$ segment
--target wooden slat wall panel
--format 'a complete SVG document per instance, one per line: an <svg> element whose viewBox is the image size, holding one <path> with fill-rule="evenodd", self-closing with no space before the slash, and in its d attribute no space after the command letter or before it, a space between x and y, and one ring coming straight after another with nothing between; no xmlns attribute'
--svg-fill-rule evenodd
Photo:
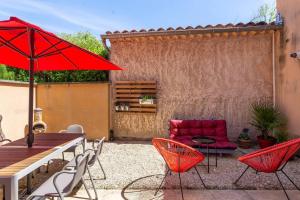
<svg viewBox="0 0 300 200"><path fill-rule="evenodd" d="M130 106L129 110L127 111L117 111L120 112L130 112L151 113L156 113L157 109L157 105L156 102L153 104L139 104L139 100L141 96L145 95L149 95L154 97L155 98L156 98L157 90L157 86L156 81L116 81L114 87L114 97L115 103L125 103Z"/></svg>

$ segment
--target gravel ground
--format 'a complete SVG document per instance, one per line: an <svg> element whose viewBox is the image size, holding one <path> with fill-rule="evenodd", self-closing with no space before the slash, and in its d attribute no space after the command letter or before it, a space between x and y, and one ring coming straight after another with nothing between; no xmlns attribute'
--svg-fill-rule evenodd
<svg viewBox="0 0 300 200"><path fill-rule="evenodd" d="M166 169L164 161L152 145L148 142L130 142L118 141L116 142L106 142L104 146L100 159L106 174L106 180L103 180L103 175L97 163L92 169L92 173L96 179L96 187L99 189L120 189L124 190L137 189L154 189L158 187L162 179ZM237 186L231 183L240 175L245 168L245 165L237 161L237 157L241 155L237 151L234 155L218 157L218 167L211 167L210 174L207 173L207 169L203 166L198 167L200 173L206 185L211 189L260 189L281 189L279 184L274 174L261 174L257 175L253 170L249 170L242 178ZM62 168L67 161L64 162L60 159L52 161L49 174L45 173L43 167L40 173L36 173L33 183L35 187L45 180L49 176ZM189 172L182 174L182 184L184 188L191 189L204 189L194 169ZM300 158L296 159L288 163L285 170L296 184L300 186ZM177 174L170 175L172 176L167 176L164 188L169 189L179 188L179 180ZM294 189L291 183L282 175L280 176L286 189ZM25 180L20 180L20 186L21 190L25 188ZM72 159L72 153L65 153L66 160ZM77 150L78 154L83 151L79 147ZM87 181L90 187L90 181ZM214 158L210 160L215 161ZM90 142L88 145L91 146Z"/></svg>

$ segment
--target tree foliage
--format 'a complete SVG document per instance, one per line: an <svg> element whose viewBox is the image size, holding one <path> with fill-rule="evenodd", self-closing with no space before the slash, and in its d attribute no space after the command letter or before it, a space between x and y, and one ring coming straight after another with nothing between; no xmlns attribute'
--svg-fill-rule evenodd
<svg viewBox="0 0 300 200"><path fill-rule="evenodd" d="M276 17L276 10L275 5L264 4L259 8L257 14L253 17L254 18L250 21L257 22L255 23L263 21L269 23L275 21Z"/></svg>
<svg viewBox="0 0 300 200"><path fill-rule="evenodd" d="M40 72L35 74L35 82L75 82L96 81L108 81L108 75L107 71L97 71L91 70L75 71L69 70L71 71L50 71ZM80 32L73 34L69 34L63 33L58 36L72 43L92 52L103 57L107 59L108 57L108 51L104 48L102 44L95 36L88 32ZM4 66L6 65L0 65L0 79L22 81L28 81L29 77L28 71L20 69L9 67Z"/></svg>

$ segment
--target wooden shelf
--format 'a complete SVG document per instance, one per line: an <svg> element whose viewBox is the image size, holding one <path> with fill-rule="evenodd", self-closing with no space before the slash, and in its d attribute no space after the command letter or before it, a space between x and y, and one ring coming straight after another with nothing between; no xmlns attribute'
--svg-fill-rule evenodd
<svg viewBox="0 0 300 200"><path fill-rule="evenodd" d="M114 85L114 100L115 104L117 103L129 105L129 110L127 111L123 111L119 110L115 112L122 112L149 113L156 113L157 111L157 106L156 102L153 104L140 104L139 101L140 97L146 95L152 96L156 99L157 90L157 86L156 81L116 81Z"/></svg>

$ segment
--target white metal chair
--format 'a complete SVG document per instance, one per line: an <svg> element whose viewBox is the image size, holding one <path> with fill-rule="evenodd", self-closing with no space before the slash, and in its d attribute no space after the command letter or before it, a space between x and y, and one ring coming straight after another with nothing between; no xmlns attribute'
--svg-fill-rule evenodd
<svg viewBox="0 0 300 200"><path fill-rule="evenodd" d="M84 134L84 131L83 126L82 126L78 124L72 124L67 127L67 130L60 130L59 133L71 133L69 134L76 133L80 133ZM70 152L74 154L74 158L76 155L75 150L76 152L76 147L81 144L84 144L85 142L84 140L83 143L80 143L73 146L68 149L62 153L63 161L65 161L64 153L66 152ZM49 171L50 160L49 162L48 160L46 172L48 173Z"/></svg>
<svg viewBox="0 0 300 200"><path fill-rule="evenodd" d="M82 126L78 124L73 124L69 126L68 125L67 130L63 131L65 133L80 133L84 134L84 131L83 126ZM62 153L63 157L63 160L65 160L64 157L64 153L68 152L72 152L74 154L74 158L76 156L75 149L76 151L76 147L80 144L77 144L73 146L68 149Z"/></svg>
<svg viewBox="0 0 300 200"><path fill-rule="evenodd" d="M85 155L89 154L90 156L89 158L87 170L92 184L95 195L95 199L98 199L98 197L96 189L94 182L94 179L90 170L95 164L96 162L97 161L99 165L104 176L104 179L106 179L106 176L103 168L100 162L99 157L101 153L105 137L101 138L103 139L97 140L95 142L97 144L95 149L94 146L94 142L93 144L93 149L86 149L84 155ZM66 169L74 169L76 166L76 161L77 160L73 159L63 168Z"/></svg>
<svg viewBox="0 0 300 200"><path fill-rule="evenodd" d="M90 200L91 199L92 199L91 195L88 190L87 186L83 177L86 172L88 168L89 154L79 154L76 158L75 160L76 164L75 168L71 170L65 170L58 172L53 175L38 188L27 198L27 200L31 200L44 199L48 197L52 198L56 197L62 200L67 196L70 195L75 186L76 186L81 182L82 182L88 194Z"/></svg>

